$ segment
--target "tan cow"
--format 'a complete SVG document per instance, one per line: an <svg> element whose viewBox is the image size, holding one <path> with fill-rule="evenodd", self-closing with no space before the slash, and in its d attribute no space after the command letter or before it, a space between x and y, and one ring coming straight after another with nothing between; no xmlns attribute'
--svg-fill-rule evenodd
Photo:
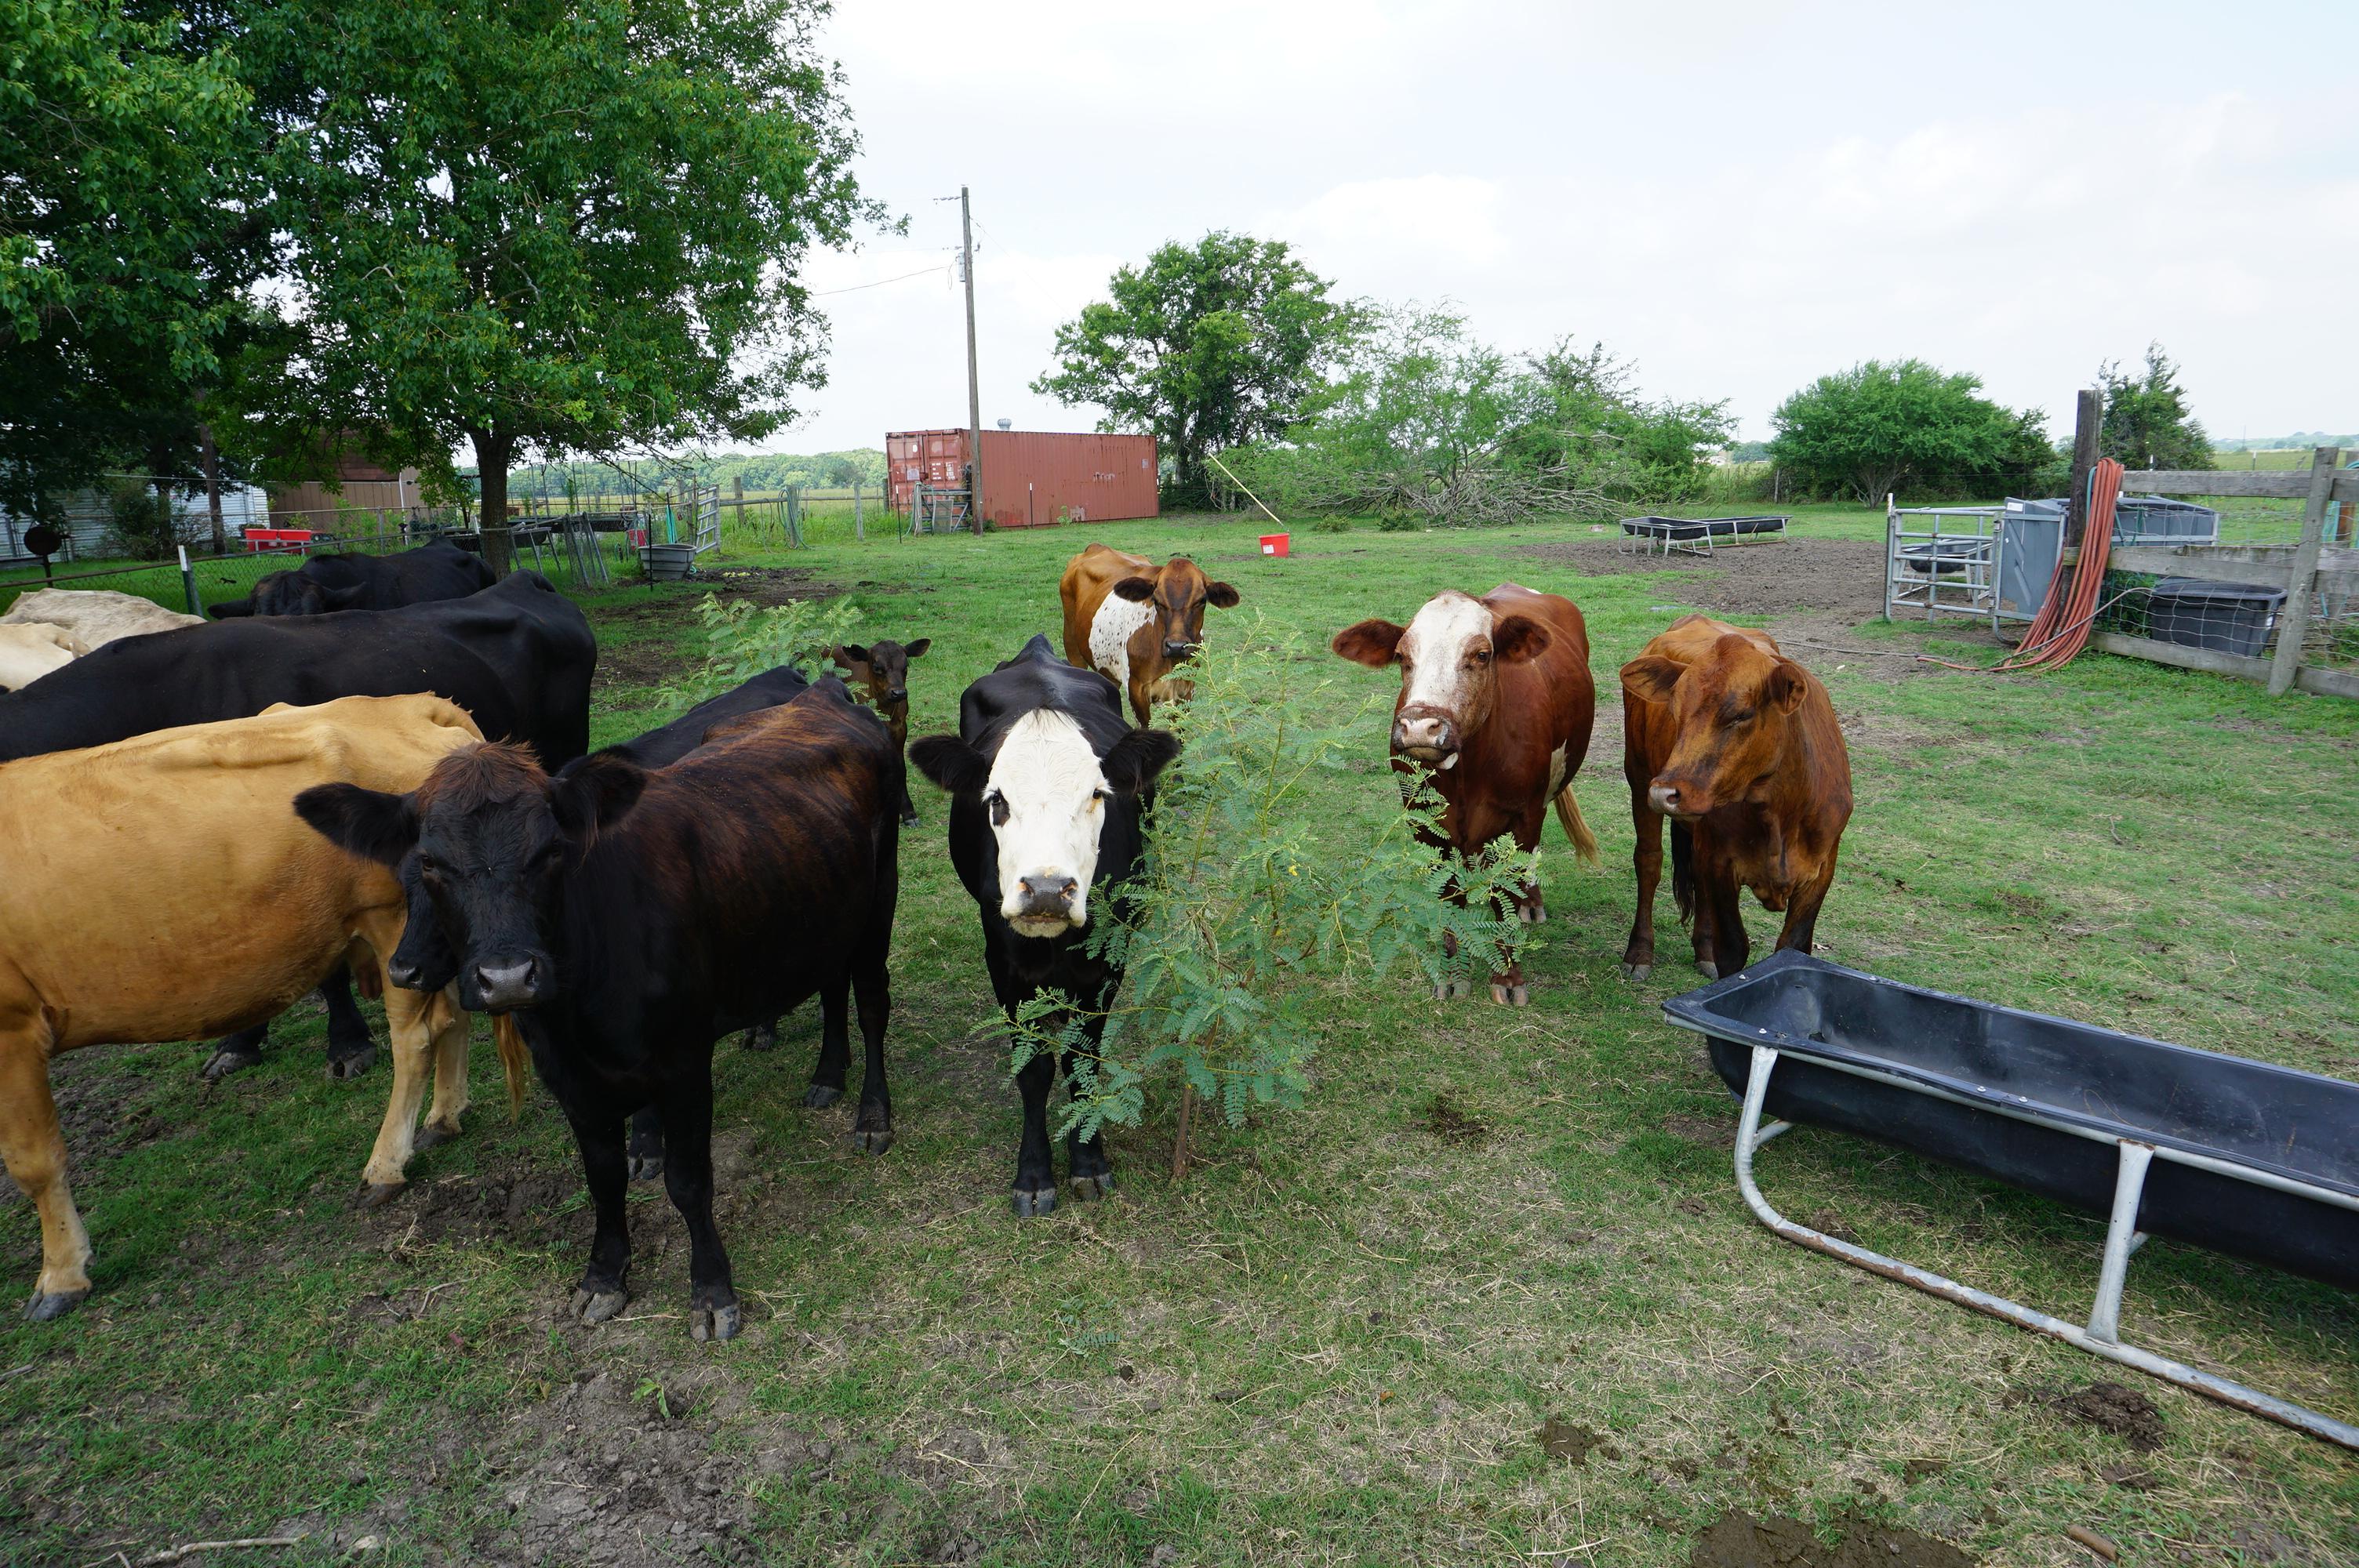
<svg viewBox="0 0 2359 1568"><path fill-rule="evenodd" d="M307 786L341 782L406 793L447 752L482 739L466 712L440 697L350 697L308 708L278 705L254 718L168 730L87 750L44 754L0 764L0 861L8 881L0 905L0 1158L39 1211L45 1259L27 1317L55 1318L88 1293L91 1245L71 1196L47 1065L53 1055L89 1045L206 1039L269 1020L315 987L341 961L391 956L405 926L404 889L391 871L336 848L297 817L291 800ZM451 994L385 991L395 1065L393 1092L364 1177L373 1198L401 1184L431 1058L436 1095L422 1145L455 1135L465 1103L469 1020ZM495 1029L514 1104L522 1095L525 1052L512 1027Z"/></svg>
<svg viewBox="0 0 2359 1568"><path fill-rule="evenodd" d="M47 622L69 630L92 650L121 638L203 623L202 618L174 611L146 599L119 591L43 589L22 593L0 618L0 624Z"/></svg>
<svg viewBox="0 0 2359 1568"><path fill-rule="evenodd" d="M10 623L0 623L0 691L15 690L90 652L88 644L63 627L45 622Z"/></svg>
<svg viewBox="0 0 2359 1568"><path fill-rule="evenodd" d="M1067 565L1060 581L1066 656L1069 663L1105 674L1125 691L1136 725L1147 727L1151 703L1183 700L1192 695L1192 684L1171 674L1201 643L1204 607L1234 608L1240 600L1235 588L1212 579L1190 559L1177 556L1159 568L1145 558L1093 543Z"/></svg>

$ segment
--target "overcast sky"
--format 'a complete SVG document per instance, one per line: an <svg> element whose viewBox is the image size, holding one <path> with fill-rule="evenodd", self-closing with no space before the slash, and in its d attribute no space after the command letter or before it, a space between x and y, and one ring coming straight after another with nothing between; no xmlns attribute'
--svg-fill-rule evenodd
<svg viewBox="0 0 2359 1568"><path fill-rule="evenodd" d="M2359 123L2347 74L2359 28L2350 0L2307 5L1866 5L1306 4L1292 0L1197 0L1187 5L843 0L822 36L847 75L867 190L909 218L909 233L815 259L808 277L818 291L925 274L830 297L829 382L774 450L877 446L885 430L959 425L966 418L962 301L951 274L960 184L974 189L983 418L1027 428L1090 428L1095 417L1027 390L1049 365L1054 328L1158 244L1223 227L1288 240L1346 296L1458 303L1485 339L1521 351L1571 333L1635 361L1647 395L1728 400L1746 437L1766 437L1777 401L1816 375L1871 357L1916 356L1980 375L2002 403L2046 407L2058 434L2099 363L2163 341L2215 437L2359 429Z"/></svg>

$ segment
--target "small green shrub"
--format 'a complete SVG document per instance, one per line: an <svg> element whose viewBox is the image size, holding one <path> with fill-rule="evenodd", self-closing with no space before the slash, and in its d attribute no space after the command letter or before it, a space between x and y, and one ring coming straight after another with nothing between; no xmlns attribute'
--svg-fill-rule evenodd
<svg viewBox="0 0 2359 1568"><path fill-rule="evenodd" d="M783 605L759 606L746 600L723 600L708 592L696 608L708 643L705 658L696 671L665 689L667 697L686 706L703 701L780 665L789 665L810 678L821 672L826 656L861 619L861 612L846 597L827 600L796 600Z"/></svg>
<svg viewBox="0 0 2359 1568"><path fill-rule="evenodd" d="M151 490L146 483L134 481L117 481L109 493L111 518L105 536L108 553L137 560L161 560L174 556L179 546L195 540L199 529L177 517L168 496Z"/></svg>
<svg viewBox="0 0 2359 1568"><path fill-rule="evenodd" d="M1440 801L1421 783L1372 836L1354 827L1341 843L1310 802L1315 780L1381 752L1389 695L1368 692L1299 633L1276 636L1257 616L1252 630L1197 655L1194 698L1158 717L1182 736L1187 750L1158 787L1144 870L1093 925L1092 947L1128 968L1097 1055L1077 1054L1060 1128L1091 1136L1104 1123L1136 1124L1147 1077L1166 1065L1235 1124L1252 1105L1296 1106L1310 1087L1316 1033L1310 1012L1322 992L1411 971L1437 983L1456 974L1480 979L1517 954L1525 930L1508 905L1534 868L1505 838L1463 865L1418 840L1419 824L1439 825ZM1072 999L1045 990L1018 1009L1011 1071L1040 1051L1082 1051L1084 1038ZM1390 775L1365 784L1394 795Z"/></svg>
<svg viewBox="0 0 2359 1568"><path fill-rule="evenodd" d="M1352 518L1339 514L1314 517L1303 525L1309 532L1319 534L1339 534L1350 532L1353 524Z"/></svg>

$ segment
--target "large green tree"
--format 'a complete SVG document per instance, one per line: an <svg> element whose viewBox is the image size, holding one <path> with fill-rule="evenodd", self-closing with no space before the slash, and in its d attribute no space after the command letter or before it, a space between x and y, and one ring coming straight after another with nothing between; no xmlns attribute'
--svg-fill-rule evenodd
<svg viewBox="0 0 2359 1568"><path fill-rule="evenodd" d="M226 50L191 36L172 15L143 20L136 8L92 0L0 0L0 506L26 514L43 514L62 492L118 467L185 473L193 470L201 396L223 376L223 357L255 317L241 306L241 291L268 259L266 230L251 219L252 125L247 94Z"/></svg>
<svg viewBox="0 0 2359 1568"><path fill-rule="evenodd" d="M1033 382L1032 389L1069 405L1092 404L1107 410L1099 428L1152 433L1174 463L1174 497L1194 503L1206 495L1206 453L1279 435L1312 412L1331 386L1331 376L1369 320L1364 307L1331 297L1332 284L1310 272L1284 243L1215 231L1191 245L1172 242L1156 250L1142 267L1123 266L1111 278L1108 299L1091 303L1056 332L1056 369Z"/></svg>
<svg viewBox="0 0 2359 1568"><path fill-rule="evenodd" d="M2102 366L2099 373L2105 401L2100 433L2100 455L2114 458L2129 469L2209 470L2215 467L2211 438L2188 409L2186 394L2178 383L2179 370L2157 342L2147 347L2142 371L2124 371L2117 361Z"/></svg>
<svg viewBox="0 0 2359 1568"><path fill-rule="evenodd" d="M267 167L277 218L292 239L292 276L310 330L295 375L382 460L414 461L449 481L456 447L473 450L495 556L504 554L507 475L519 457L766 438L791 417L796 391L821 384L825 330L798 276L811 246L844 243L878 211L860 196L850 165L857 145L836 74L811 41L825 0L536 0L492 5L421 6L408 0L291 0L256 12L239 45L276 140Z"/></svg>
<svg viewBox="0 0 2359 1568"><path fill-rule="evenodd" d="M1980 395L1981 381L1969 373L1945 373L1917 359L1886 362L1870 361L1820 379L1787 398L1775 413L1770 455L1806 492L1849 495L1871 503L1900 492L2020 490L2049 456L2042 416L2037 410L2011 411Z"/></svg>

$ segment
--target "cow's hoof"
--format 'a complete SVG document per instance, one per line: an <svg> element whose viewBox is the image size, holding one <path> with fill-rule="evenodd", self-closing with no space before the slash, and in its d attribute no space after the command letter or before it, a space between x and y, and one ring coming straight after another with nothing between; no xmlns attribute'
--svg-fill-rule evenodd
<svg viewBox="0 0 2359 1568"><path fill-rule="evenodd" d="M881 1156L888 1151L895 1141L895 1134L890 1128L879 1130L855 1128L850 1135L853 1148L856 1152L872 1156Z"/></svg>
<svg viewBox="0 0 2359 1568"><path fill-rule="evenodd" d="M627 1303L627 1295L623 1290L597 1291L577 1286L569 1298L568 1311L584 1325L595 1325L617 1316Z"/></svg>
<svg viewBox="0 0 2359 1568"><path fill-rule="evenodd" d="M432 1148L452 1141L460 1136L460 1129L456 1126L429 1121L422 1126L414 1139L414 1148L420 1151Z"/></svg>
<svg viewBox="0 0 2359 1568"><path fill-rule="evenodd" d="M1038 1188L1016 1187L1013 1195L1014 1213L1019 1217L1045 1217L1054 1211L1058 1199L1054 1184Z"/></svg>
<svg viewBox="0 0 2359 1568"><path fill-rule="evenodd" d="M1100 1174L1074 1176L1070 1179L1069 1184L1072 1197L1077 1202L1089 1202L1101 1198L1112 1198L1115 1192L1115 1181L1110 1171Z"/></svg>
<svg viewBox="0 0 2359 1568"><path fill-rule="evenodd" d="M1519 908L1519 914L1524 924L1534 925L1543 923L1548 919L1544 906L1537 903L1531 905Z"/></svg>
<svg viewBox="0 0 2359 1568"><path fill-rule="evenodd" d="M73 1291L47 1292L37 1292L26 1303L23 1314L27 1320L36 1322L51 1321L72 1310L88 1295L89 1288Z"/></svg>
<svg viewBox="0 0 2359 1568"><path fill-rule="evenodd" d="M664 1167L664 1156L659 1152L651 1154L635 1154L628 1157L627 1164L629 1179L636 1182L651 1182L661 1178Z"/></svg>
<svg viewBox="0 0 2359 1568"><path fill-rule="evenodd" d="M1470 979L1462 978L1451 978L1434 986L1432 990L1433 1000L1443 1000L1461 999L1471 995L1472 983Z"/></svg>
<svg viewBox="0 0 2359 1568"><path fill-rule="evenodd" d="M325 1076L329 1082L350 1081L366 1074L378 1059L378 1049L373 1044L350 1054L340 1056L331 1054L325 1065Z"/></svg>
<svg viewBox="0 0 2359 1568"><path fill-rule="evenodd" d="M382 1207L405 1189L406 1183L379 1184L364 1182L356 1197L357 1206L364 1209L375 1209Z"/></svg>
<svg viewBox="0 0 2359 1568"><path fill-rule="evenodd" d="M753 1052L767 1052L775 1049L778 1043L777 1032L774 1024L760 1024L748 1029L743 1038L743 1049Z"/></svg>
<svg viewBox="0 0 2359 1568"><path fill-rule="evenodd" d="M837 1104L842 1098L843 1092L841 1087L814 1084L807 1089L802 1102L807 1108L822 1108Z"/></svg>
<svg viewBox="0 0 2359 1568"><path fill-rule="evenodd" d="M1619 966L1621 974L1625 980L1640 982L1649 979L1652 970L1652 962L1639 963L1624 962Z"/></svg>
<svg viewBox="0 0 2359 1568"><path fill-rule="evenodd" d="M259 1066L262 1061L261 1053L217 1050L203 1065L201 1070L202 1078L208 1081L216 1081L238 1072Z"/></svg>
<svg viewBox="0 0 2359 1568"><path fill-rule="evenodd" d="M1490 986L1492 1000L1497 1004L1521 1008L1528 1005L1528 988L1521 984L1507 986L1495 983Z"/></svg>
<svg viewBox="0 0 2359 1568"><path fill-rule="evenodd" d="M1695 966L1698 973L1707 979L1715 979L1720 978L1720 971L1716 965L1711 960L1698 959Z"/></svg>
<svg viewBox="0 0 2359 1568"><path fill-rule="evenodd" d="M742 1316L739 1305L733 1303L713 1309L691 1308L688 1317L690 1336L698 1343L734 1339L742 1328Z"/></svg>
<svg viewBox="0 0 2359 1568"><path fill-rule="evenodd" d="M920 819L914 812L901 816L900 825L906 827L913 827L920 825Z"/></svg>

